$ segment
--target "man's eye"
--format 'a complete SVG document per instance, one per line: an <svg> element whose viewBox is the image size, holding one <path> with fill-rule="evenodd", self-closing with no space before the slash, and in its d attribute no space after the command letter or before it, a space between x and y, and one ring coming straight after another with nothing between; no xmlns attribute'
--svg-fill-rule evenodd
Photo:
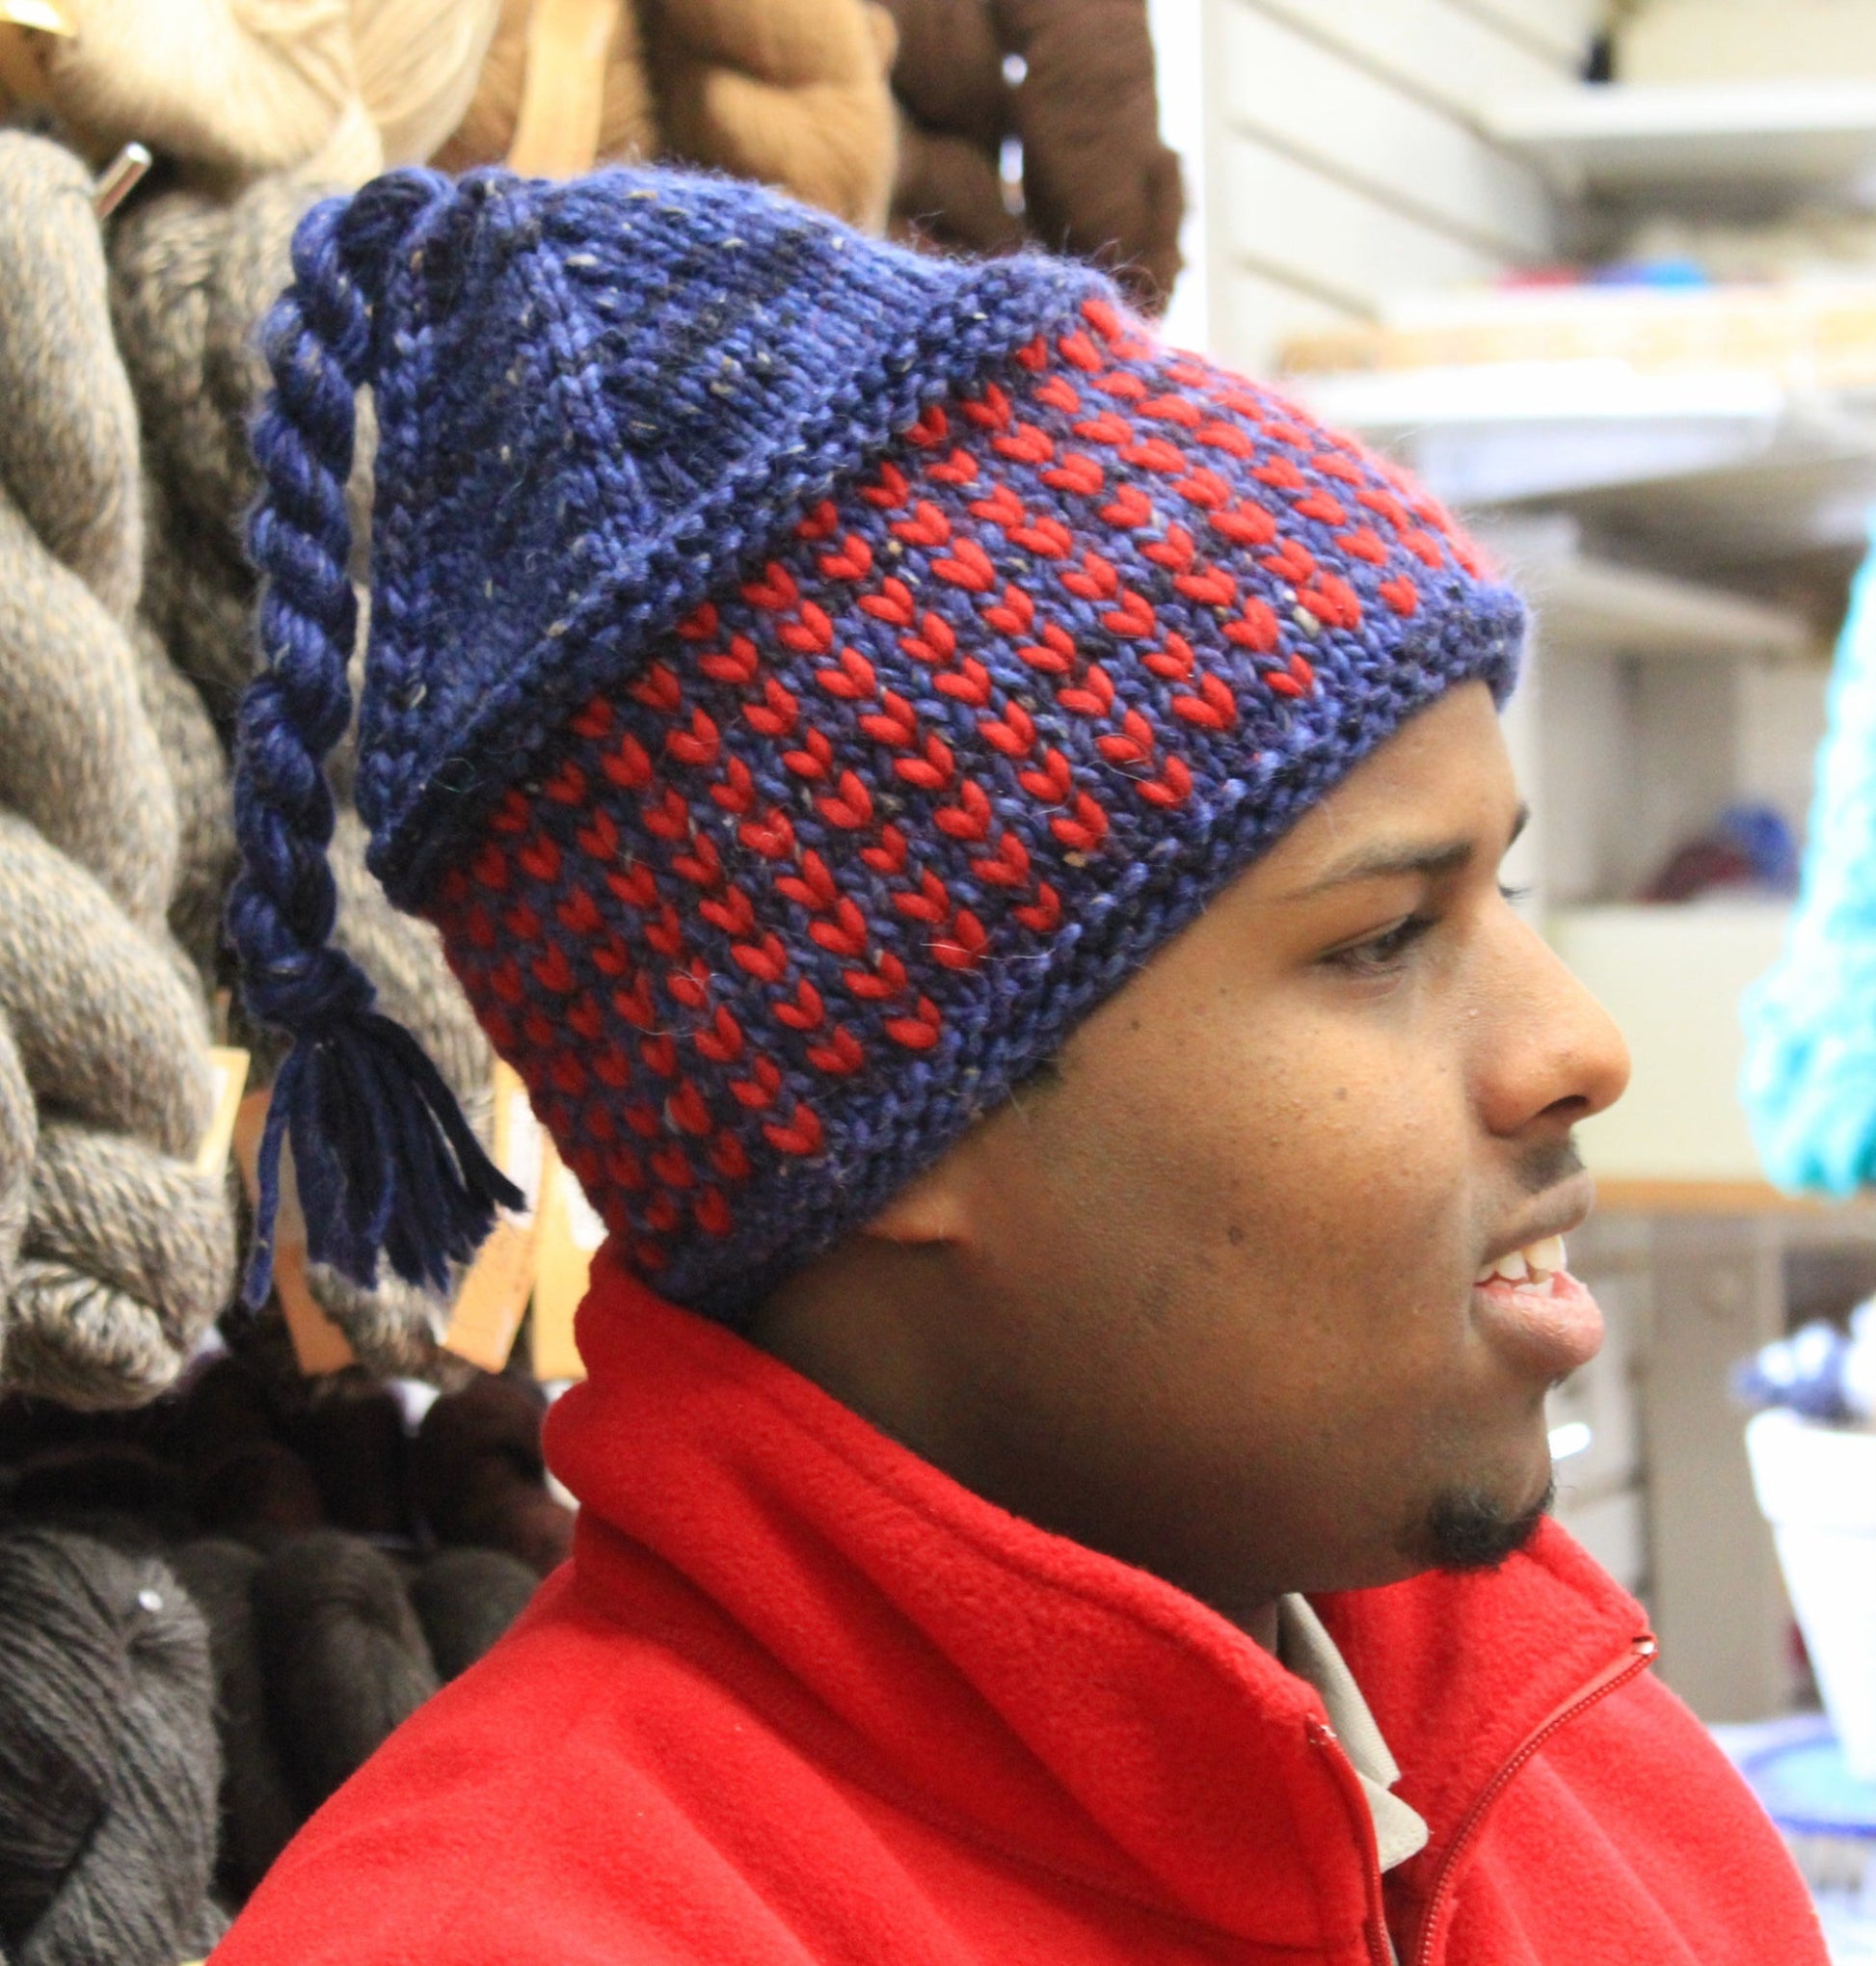
<svg viewBox="0 0 1876 1966"><path fill-rule="evenodd" d="M1399 967L1411 947L1435 926L1436 917L1416 913L1408 915L1382 931L1362 941L1329 953L1324 959L1331 964L1361 975L1384 974Z"/></svg>

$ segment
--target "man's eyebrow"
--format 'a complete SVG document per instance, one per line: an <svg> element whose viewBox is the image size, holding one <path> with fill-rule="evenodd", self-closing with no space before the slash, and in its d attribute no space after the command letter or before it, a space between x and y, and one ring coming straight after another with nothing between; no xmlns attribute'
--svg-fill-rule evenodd
<svg viewBox="0 0 1876 1966"><path fill-rule="evenodd" d="M1380 878L1410 876L1439 879L1461 871L1474 859L1475 843L1468 838L1444 841L1384 843L1364 847L1331 865L1303 886L1279 898L1287 902L1303 901L1341 887ZM1520 805L1506 843L1506 851L1519 838L1530 821L1529 805Z"/></svg>

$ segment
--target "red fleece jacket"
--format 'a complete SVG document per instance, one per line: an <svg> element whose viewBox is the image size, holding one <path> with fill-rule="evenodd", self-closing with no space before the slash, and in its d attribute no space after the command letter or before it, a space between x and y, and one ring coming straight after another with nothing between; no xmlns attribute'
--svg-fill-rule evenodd
<svg viewBox="0 0 1876 1966"><path fill-rule="evenodd" d="M1234 1628L1166 1583L1017 1521L973 1496L749 1344L653 1297L602 1258L579 1333L592 1375L552 1412L549 1457L583 1503L575 1553L496 1652L424 1708L301 1833L213 1957L223 1966L1109 1966L1211 1961L1382 1966L1388 1926L1405 1966L1823 1966L1825 1952L1804 1891L1766 1818L1694 1719L1645 1669L1652 1652L1640 1610L1554 1525L1499 1571L1315 1600L1404 1771L1397 1790L1432 1825L1428 1848L1381 1880L1368 1809L1315 1691Z"/></svg>

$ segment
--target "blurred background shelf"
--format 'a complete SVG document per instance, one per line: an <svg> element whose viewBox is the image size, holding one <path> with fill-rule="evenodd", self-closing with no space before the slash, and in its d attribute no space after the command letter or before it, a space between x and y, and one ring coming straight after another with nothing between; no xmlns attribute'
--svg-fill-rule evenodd
<svg viewBox="0 0 1876 1966"><path fill-rule="evenodd" d="M1876 83L1859 80L1581 85L1521 96L1485 107L1486 127L1496 141L1537 166L1566 195L1695 193L1705 199L1739 188L1854 193L1876 175Z"/></svg>
<svg viewBox="0 0 1876 1966"><path fill-rule="evenodd" d="M1326 417L1357 430L1409 465L1444 499L1458 506L1561 503L1651 550L1658 560L1679 571L1757 565L1795 553L1852 552L1864 538L1864 516L1876 494L1876 390L1804 391L1786 387L1773 374L1741 368L1650 373L1611 359L1511 363L1293 377L1290 386ZM1876 356L1876 310L1872 310L1871 353Z"/></svg>
<svg viewBox="0 0 1876 1966"><path fill-rule="evenodd" d="M1565 513L1532 517L1501 516L1482 528L1487 544L1532 604L1537 633L1548 653L1579 652L1624 657L1787 663L1809 660L1817 654L1816 631L1802 610L1602 555L1585 546L1582 525Z"/></svg>

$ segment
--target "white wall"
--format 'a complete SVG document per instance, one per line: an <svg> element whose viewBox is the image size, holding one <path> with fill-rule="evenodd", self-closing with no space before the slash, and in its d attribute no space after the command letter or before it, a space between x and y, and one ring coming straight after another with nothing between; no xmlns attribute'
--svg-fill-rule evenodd
<svg viewBox="0 0 1876 1966"><path fill-rule="evenodd" d="M1541 260L1552 250L1553 211L1536 174L1487 137L1479 108L1493 97L1554 87L1574 79L1601 9L1600 0L1158 0L1156 18L1173 98L1184 103L1196 62L1203 139L1168 125L1168 138L1194 159L1202 204L1206 337L1213 350L1239 366L1267 371L1290 337L1373 317L1400 295L1488 280L1511 266Z"/></svg>

